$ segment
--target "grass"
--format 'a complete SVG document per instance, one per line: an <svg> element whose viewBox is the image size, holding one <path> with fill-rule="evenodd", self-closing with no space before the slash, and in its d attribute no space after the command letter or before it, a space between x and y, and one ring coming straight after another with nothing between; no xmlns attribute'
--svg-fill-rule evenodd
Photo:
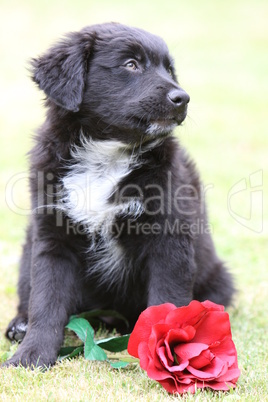
<svg viewBox="0 0 268 402"><path fill-rule="evenodd" d="M44 50L63 33L92 23L114 20L142 27L165 38L176 61L181 83L191 96L189 117L185 125L176 132L198 164L205 185L209 186L207 197L214 238L220 255L226 260L237 281L238 293L233 307L229 309L234 340L237 347L241 376L237 389L229 393L198 392L195 396L187 396L178 399L190 401L263 401L268 400L268 366L267 321L268 314L267 231L267 217L263 212L268 189L267 128L268 82L267 26L268 4L263 0L235 0L231 2L199 0L139 1L132 4L117 0L62 2L3 0L1 4L0 45L1 50L0 99L0 259L1 273L0 292L1 296L0 315L0 357L4 358L11 345L3 336L6 325L15 313L17 301L16 290L17 266L27 218L24 213L30 203L24 178L16 182L13 195L16 202L24 212L19 214L5 199L5 189L18 173L24 172L27 168L25 153L30 149L32 131L42 122L44 112L41 106L42 97L30 82L26 68L27 60ZM171 401L179 398L168 394L137 367L115 371L105 364L89 362L79 358L73 361L65 361L44 373L39 370L30 371L22 368L0 369L0 401L32 401ZM243 180L246 187L231 198L231 212L227 202L232 187ZM256 188L250 187L250 178L260 182ZM259 171L263 174L254 178L252 174Z"/></svg>

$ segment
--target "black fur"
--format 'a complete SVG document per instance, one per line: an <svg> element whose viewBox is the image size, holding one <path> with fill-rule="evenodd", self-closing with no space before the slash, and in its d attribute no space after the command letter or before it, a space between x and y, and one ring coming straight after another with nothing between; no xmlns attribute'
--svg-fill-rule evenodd
<svg viewBox="0 0 268 402"><path fill-rule="evenodd" d="M30 177L32 214L20 266L18 314L8 327L7 336L12 339L21 339L26 334L16 353L6 364L48 366L54 363L63 340L64 328L71 314L97 308L117 310L129 320L130 326L120 330L130 331L142 310L151 305L170 302L178 306L187 305L192 299L209 300L226 305L230 303L233 292L232 279L217 256L208 228L202 189L197 171L171 132L175 124L181 124L186 116L189 97L179 86L166 44L160 38L141 30L117 24L103 24L89 27L71 34L41 57L33 60L33 79L47 96L47 116L45 122L36 135L34 147L30 154ZM118 212L114 218L110 235L125 256L126 271L109 274L95 269L95 261L105 244L101 233L90 233L84 222L72 222L64 209L55 207L58 201L63 178L72 171L76 163L71 151L74 146L83 147L83 138L101 141L116 140L125 144L125 153L137 163L131 171L118 182L109 199L109 205L117 205L123 201L138 200L144 208L142 212Z"/></svg>

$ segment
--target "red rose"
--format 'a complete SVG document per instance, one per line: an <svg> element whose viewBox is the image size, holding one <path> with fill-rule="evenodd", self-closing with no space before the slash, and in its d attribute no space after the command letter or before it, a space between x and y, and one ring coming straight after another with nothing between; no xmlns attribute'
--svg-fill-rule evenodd
<svg viewBox="0 0 268 402"><path fill-rule="evenodd" d="M142 312L129 339L128 348L128 353L140 359L140 365L147 373L149 377L159 382L169 392L174 393L195 392L196 388L210 387L215 390L228 390L235 385L240 374L238 367L236 349L232 339L229 317L223 306L207 301L203 302L193 301L187 306L178 308L174 305L169 303L150 307Z"/></svg>

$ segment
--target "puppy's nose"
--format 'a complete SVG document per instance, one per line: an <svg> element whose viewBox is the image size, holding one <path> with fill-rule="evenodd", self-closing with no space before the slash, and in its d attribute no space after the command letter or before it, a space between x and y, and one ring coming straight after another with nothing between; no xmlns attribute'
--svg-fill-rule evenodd
<svg viewBox="0 0 268 402"><path fill-rule="evenodd" d="M171 102L173 103L175 107L180 107L185 106L189 103L190 99L190 97L184 90L180 89L174 89L168 93L168 97Z"/></svg>

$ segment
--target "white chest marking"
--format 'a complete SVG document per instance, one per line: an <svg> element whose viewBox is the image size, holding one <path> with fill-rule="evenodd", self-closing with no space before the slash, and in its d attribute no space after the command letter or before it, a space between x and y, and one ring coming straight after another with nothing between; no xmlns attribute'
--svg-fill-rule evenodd
<svg viewBox="0 0 268 402"><path fill-rule="evenodd" d="M84 139L81 147L75 147L72 153L75 164L70 168L70 172L62 180L64 192L62 207L67 215L75 222L84 224L90 234L99 231L101 227L109 225L113 222L116 214L120 213L129 212L135 215L139 215L143 209L141 204L136 200L126 203L113 204L108 201L117 189L118 183L132 171L137 164L135 157L129 155L123 143L116 141L93 141Z"/></svg>

